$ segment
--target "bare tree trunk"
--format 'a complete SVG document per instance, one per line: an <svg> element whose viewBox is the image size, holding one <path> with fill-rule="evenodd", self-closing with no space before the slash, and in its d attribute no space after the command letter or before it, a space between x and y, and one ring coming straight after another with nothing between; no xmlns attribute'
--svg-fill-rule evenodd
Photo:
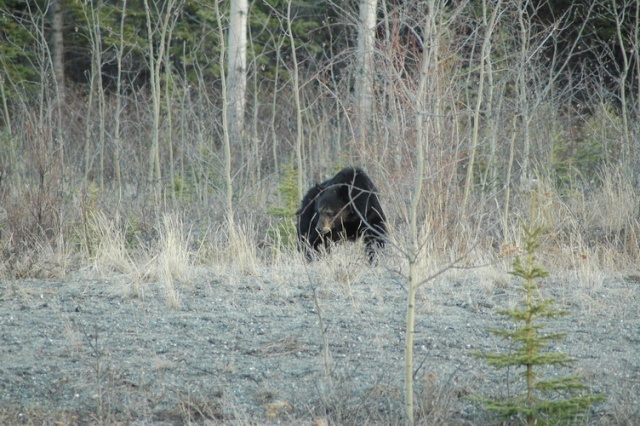
<svg viewBox="0 0 640 426"><path fill-rule="evenodd" d="M521 2L518 6L518 20L520 28L520 41L521 45L519 61L518 82L516 86L518 95L519 111L521 117L523 130L523 147L521 164L520 186L530 186L530 174L529 167L531 151L531 134L530 129L531 115L529 101L528 72L529 32L524 15L527 7L526 2Z"/></svg>
<svg viewBox="0 0 640 426"><path fill-rule="evenodd" d="M117 49L116 59L117 63L116 90L116 108L114 118L114 149L113 156L115 177L120 200L122 196L122 174L120 165L121 149L121 138L120 138L122 99L122 60L124 53L124 28L127 6L127 0L123 0L122 9L122 14L120 24L119 41L119 45Z"/></svg>
<svg viewBox="0 0 640 426"><path fill-rule="evenodd" d="M57 95L59 105L64 105L65 99L65 86L64 57L63 21L63 12L60 6L60 0L51 0L50 6L50 10L52 26L51 44L53 68L55 80L57 87Z"/></svg>
<svg viewBox="0 0 640 426"><path fill-rule="evenodd" d="M273 96L271 110L271 120L270 124L272 144L273 165L275 174L279 177L278 149L278 137L276 133L277 104L279 99L278 96L279 73L280 65L280 54L277 54L277 60L275 70L274 85L273 92ZM278 45L278 52L280 48Z"/></svg>
<svg viewBox="0 0 640 426"><path fill-rule="evenodd" d="M487 165L487 170L484 177L483 188L490 188L489 192L491 196L495 196L497 189L497 172L498 162L496 157L498 133L498 110L494 104L495 96L494 92L495 86L493 69L491 60L489 60L486 67L487 83L487 100L486 115L488 123L489 132L488 139L489 151Z"/></svg>
<svg viewBox="0 0 640 426"><path fill-rule="evenodd" d="M512 131L509 148L509 157L507 165L505 183L505 193L503 215L503 237L504 241L508 241L509 237L509 221L510 213L511 191L511 186L510 184L514 161L515 145L515 141L517 136L518 116L514 114L512 121Z"/></svg>
<svg viewBox="0 0 640 426"><path fill-rule="evenodd" d="M174 77L169 49L165 49L164 67L164 97L166 112L166 116L163 121L166 127L165 134L167 142L168 162L170 166L169 169L169 187L172 201L175 201L175 172L174 168L173 129L173 121L172 106L173 90L175 87ZM171 40L173 33L173 25L170 25L168 29L167 40Z"/></svg>
<svg viewBox="0 0 640 426"><path fill-rule="evenodd" d="M149 58L150 84L153 107L153 115L151 149L149 155L149 182L152 186L156 205L158 208L162 189L162 179L159 144L160 142L160 125L161 119L160 115L161 105L161 78L162 62L165 56L165 49L169 41L169 27L172 17L175 21L175 14L173 13L175 5L175 0L168 0L162 11L163 15L157 18L162 22L155 31L153 25L151 12L148 0L144 0L144 5L147 23ZM156 31L158 32L159 44L158 42L157 53L155 48L156 44L153 36Z"/></svg>
<svg viewBox="0 0 640 426"><path fill-rule="evenodd" d="M54 132L54 138L59 157L60 165L64 170L64 159L63 126L62 121L65 114L63 110L65 107L65 83L64 60L64 42L63 33L64 17L60 2L62 0L51 0L50 7L51 20L52 24L51 47L52 63L54 75L56 97L57 97L55 110L57 114L56 126Z"/></svg>
<svg viewBox="0 0 640 426"><path fill-rule="evenodd" d="M300 95L300 81L299 72L296 54L296 46L292 31L291 0L289 0L287 11L287 29L291 47L293 66L293 92L296 109L296 123L297 127L296 150L296 157L298 169L298 192L299 198L302 198L303 190L303 183L304 169L303 165L304 149L304 144L302 124L302 111Z"/></svg>
<svg viewBox="0 0 640 426"><path fill-rule="evenodd" d="M636 91L634 103L635 107L635 113L633 117L634 125L634 130L632 152L633 152L632 167L633 172L632 176L634 184L638 184L638 160L640 153L640 142L638 136L638 120L640 117L640 81L636 83ZM632 54L635 58L636 78L640 78L640 0L635 0L634 29L632 42L633 46Z"/></svg>
<svg viewBox="0 0 640 426"><path fill-rule="evenodd" d="M228 118L230 134L232 142L236 143L241 142L244 134L244 119L246 103L246 92L247 80L246 73L247 27L248 5L247 0L231 0L230 5L230 13L228 43L228 64L227 75L228 107Z"/></svg>
<svg viewBox="0 0 640 426"><path fill-rule="evenodd" d="M424 129L432 118L428 114L429 108L427 98L428 91L427 86L437 64L438 40L437 15L441 6L440 0L429 0L428 5L429 13L425 20L423 33L425 37L423 42L424 48L421 59L422 63L418 83L418 89L414 99L416 142L416 177L410 207L410 224L411 246L408 253L409 267L409 287L407 293L405 336L405 407L406 423L410 425L414 424L413 376L414 372L414 360L413 351L415 332L415 310L416 296L420 283L418 271L418 263L421 249L419 217L425 174L427 168L425 154L428 150L429 140L429 133Z"/></svg>
<svg viewBox="0 0 640 426"><path fill-rule="evenodd" d="M87 101L87 116L85 120L86 123L85 128L84 155L84 177L85 183L88 181L92 163L91 158L91 140L92 142L91 121L90 119L92 114L95 80L95 75L92 71L89 78L89 91Z"/></svg>
<svg viewBox="0 0 640 426"><path fill-rule="evenodd" d="M102 0L95 2L83 3L83 11L87 23L89 27L89 40L91 48L91 92L89 98L89 118L91 115L94 92L97 96L98 112L98 162L99 160L97 175L94 175L98 182L101 192L104 188L104 172L105 168L104 164L106 148L105 94L102 79L103 50L102 45L102 25L101 16L103 4ZM92 121L88 119L86 133L86 148L90 147L90 142L93 137L91 130L94 127ZM87 178L91 168L91 162L87 160L85 172L85 178ZM91 156L90 152L86 151L87 159Z"/></svg>
<svg viewBox="0 0 640 426"><path fill-rule="evenodd" d="M631 156L631 147L632 143L629 124L629 107L627 101L627 78L631 69L630 59L627 50L631 51L632 47L627 45L628 41L623 33L623 26L626 19L624 6L619 12L613 6L610 13L615 16L616 30L616 35L620 48L620 55L623 60L622 68L619 77L620 99L623 133L623 137L621 157L625 173L631 170L632 165Z"/></svg>
<svg viewBox="0 0 640 426"><path fill-rule="evenodd" d="M92 4L90 7L92 21L94 28L91 32L91 37L93 52L94 70L96 77L96 85L98 105L98 118L99 126L98 130L99 152L99 173L98 180L101 193L104 189L104 180L105 168L104 164L106 149L105 94L102 76L102 64L103 60L102 53L102 25L101 16L103 4L102 0L98 0L96 10L96 5Z"/></svg>
<svg viewBox="0 0 640 426"><path fill-rule="evenodd" d="M364 147L371 132L374 99L373 94L373 57L375 45L375 35L377 4L377 0L361 0L358 24L358 40L356 75L356 88L355 92L357 105L356 130L355 138L358 145Z"/></svg>
<svg viewBox="0 0 640 426"><path fill-rule="evenodd" d="M8 136L13 136L12 125L12 118L10 112L6 94L5 85L5 80L4 76L0 75L0 98L2 98L2 108L4 123ZM13 161L10 163L13 164Z"/></svg>
<svg viewBox="0 0 640 426"><path fill-rule="evenodd" d="M462 218L466 217L466 212L468 204L468 200L472 187L473 183L474 165L477 148L479 144L479 130L481 114L481 110L484 94L485 70L490 69L489 64L491 60L490 56L491 50L491 38L495 25L497 16L500 11L501 0L497 0L497 4L490 6L494 8L487 22L487 16L489 12L489 5L487 5L487 0L483 0L482 4L485 33L481 49L480 66L480 72L476 105L474 112L473 129L471 144L469 151L469 159L464 191L464 197L462 205Z"/></svg>
<svg viewBox="0 0 640 426"><path fill-rule="evenodd" d="M97 13L95 7L101 7L91 2L87 3L82 3L83 13L89 30L88 33L89 43L91 50L91 70L89 80L89 91L85 132L85 154L84 177L87 185L91 175L91 180L95 180L95 170L92 174L93 166L93 148L92 143L94 139L94 131L93 114L94 96L102 91L101 75L102 53L100 21ZM98 101L99 105L99 116L102 112L101 101ZM99 121L104 119L99 117ZM100 186L101 191L103 186Z"/></svg>
<svg viewBox="0 0 640 426"><path fill-rule="evenodd" d="M226 214L229 228L233 233L234 229L233 202L233 189L231 171L231 147L228 115L229 99L227 81L224 72L221 72L222 106L223 141L224 157L224 175L226 191L225 197L226 205ZM220 67L224 70L225 56L225 48L224 33L222 25L222 18L217 1L215 1L215 9L219 32L220 46Z"/></svg>

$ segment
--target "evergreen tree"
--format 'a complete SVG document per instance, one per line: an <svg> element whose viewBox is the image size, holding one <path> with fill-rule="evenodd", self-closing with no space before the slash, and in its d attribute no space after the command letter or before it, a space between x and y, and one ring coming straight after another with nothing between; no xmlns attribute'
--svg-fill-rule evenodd
<svg viewBox="0 0 640 426"><path fill-rule="evenodd" d="M556 367L570 365L574 360L566 354L548 351L549 343L565 338L563 333L544 333L544 320L559 318L569 313L554 307L554 299L543 299L540 294L539 280L548 276L548 272L536 264L535 252L539 246L539 237L542 232L541 228L535 229L524 227L525 236L525 256L516 258L510 273L523 279L524 299L520 305L511 309L500 310L499 313L516 321L516 329L489 329L491 333L513 343L513 351L505 353L475 353L489 364L498 368L513 367L522 369L520 376L524 382L525 394L510 396L501 400L481 397L476 398L487 410L495 412L505 418L519 418L529 425L543 425L572 424L595 403L604 400L604 396L585 393L587 386L576 376L569 376L547 379L539 372L542 367Z"/></svg>
<svg viewBox="0 0 640 426"><path fill-rule="evenodd" d="M292 161L288 165L284 166L283 175L280 180L279 191L283 204L272 208L267 211L269 215L277 219L277 223L269 228L268 233L279 249L290 249L295 247L296 239L296 217L295 213L299 205L297 178L299 173Z"/></svg>

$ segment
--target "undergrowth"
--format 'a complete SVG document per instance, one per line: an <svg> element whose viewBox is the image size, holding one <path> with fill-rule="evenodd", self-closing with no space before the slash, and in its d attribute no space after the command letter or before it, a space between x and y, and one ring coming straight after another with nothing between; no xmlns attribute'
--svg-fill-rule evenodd
<svg viewBox="0 0 640 426"><path fill-rule="evenodd" d="M278 192L280 194L282 205L270 208L267 212L268 215L276 219L276 223L270 226L268 230L268 235L274 243L278 250L290 250L294 248L296 242L295 219L295 213L299 204L298 195L298 187L297 183L298 175L298 171L292 163L284 167L283 175L280 180Z"/></svg>

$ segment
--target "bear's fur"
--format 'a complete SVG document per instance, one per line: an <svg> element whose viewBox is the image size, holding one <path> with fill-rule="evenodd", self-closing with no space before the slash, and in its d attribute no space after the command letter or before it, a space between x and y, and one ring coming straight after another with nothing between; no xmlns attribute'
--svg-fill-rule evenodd
<svg viewBox="0 0 640 426"><path fill-rule="evenodd" d="M295 213L298 217L297 230L300 248L305 254L308 259L312 259L320 252L322 247L328 250L331 242L346 240L353 241L363 236L370 263L374 260L376 251L384 246L386 234L386 219L381 207L376 187L363 170L355 167L349 167L343 169L332 178L309 189L302 201L300 209Z"/></svg>

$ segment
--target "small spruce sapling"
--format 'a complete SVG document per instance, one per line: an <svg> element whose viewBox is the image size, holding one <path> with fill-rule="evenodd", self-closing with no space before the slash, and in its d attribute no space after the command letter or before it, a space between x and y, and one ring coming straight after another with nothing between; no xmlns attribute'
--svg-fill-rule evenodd
<svg viewBox="0 0 640 426"><path fill-rule="evenodd" d="M279 190L283 205L269 209L267 212L269 215L278 219L278 223L268 229L268 233L279 249L289 249L295 247L297 241L295 223L295 213L298 207L298 186L297 181L298 171L292 163L284 167L284 172L280 181Z"/></svg>
<svg viewBox="0 0 640 426"><path fill-rule="evenodd" d="M551 342L563 339L565 334L557 333L543 333L543 321L568 315L567 311L554 308L554 299L542 299L540 294L538 280L548 277L548 272L536 264L535 252L539 246L539 239L542 229L523 226L525 237L525 258L516 257L511 274L523 279L524 299L520 305L512 309L502 309L499 313L510 318L516 322L516 329L488 329L489 332L512 342L513 351L505 353L475 353L489 364L498 368L513 367L522 369L521 376L523 380L524 394L509 396L505 399L495 399L480 397L475 398L489 411L495 412L504 418L518 418L528 425L542 425L573 424L594 404L605 399L603 395L585 393L587 386L583 384L578 376L568 376L549 379L544 379L540 372L541 367L566 366L575 361L564 353L550 352L548 348Z"/></svg>

